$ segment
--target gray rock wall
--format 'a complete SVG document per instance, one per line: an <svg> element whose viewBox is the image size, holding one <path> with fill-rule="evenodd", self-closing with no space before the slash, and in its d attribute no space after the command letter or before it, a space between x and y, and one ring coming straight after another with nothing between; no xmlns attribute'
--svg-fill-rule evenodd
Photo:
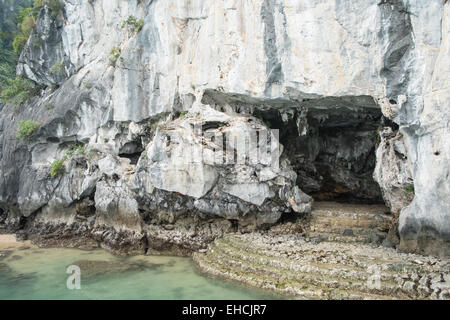
<svg viewBox="0 0 450 320"><path fill-rule="evenodd" d="M450 79L449 59L450 3L440 0L357 0L353 1L335 0L296 1L292 0L218 1L143 0L139 1L74 0L65 2L65 9L55 17L46 9L41 10L37 26L21 55L17 72L48 88L17 111L6 105L0 111L0 207L7 212L11 224L20 224L20 216L29 216L48 208L71 208L90 198L101 214L95 217L97 226L105 224L118 229L144 230L149 199L165 199L181 193L181 201L224 216L222 205L212 204L208 196L216 186L222 186L215 167L188 168L188 172L202 171L201 177L172 179L179 174L161 161L152 162L142 157L164 151L157 145L163 131L155 132L158 125L164 124L180 132L189 121L176 121L180 113L198 114L207 122L212 120L209 107L219 110L220 118L250 117L258 110L274 110L287 119L294 113L300 136L307 137L310 129L307 115L318 109L326 119L336 119L336 109L355 114L359 108L369 108L375 100L387 121L380 121L381 128L391 121L392 135L381 135L374 178L380 186L385 202L399 215L400 249L437 254L448 254L450 235L449 113ZM277 190L245 180L247 195L230 183L219 196L230 207L242 205L269 209L266 198ZM48 176L51 162L59 159L75 144L83 144L86 149L83 160L71 159L66 161L66 173L56 179ZM43 124L25 144L15 138L18 122L30 119ZM136 33L122 27L123 22L131 15L144 20L143 29ZM108 157L117 162L120 169L101 169L101 160ZM63 72L56 74L50 70L57 61L64 65ZM114 46L120 54L112 64L110 54ZM124 157L139 159L139 164L122 163ZM167 211L178 202L166 201ZM104 217L111 213L121 221ZM114 194L123 194L123 199L115 200ZM414 186L414 194L403 195ZM282 207L293 210L296 204ZM286 171L293 167L286 162Z"/></svg>

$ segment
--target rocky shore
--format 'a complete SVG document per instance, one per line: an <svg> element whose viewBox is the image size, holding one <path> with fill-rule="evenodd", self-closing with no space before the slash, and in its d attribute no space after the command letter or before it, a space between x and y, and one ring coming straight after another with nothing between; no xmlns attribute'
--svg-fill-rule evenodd
<svg viewBox="0 0 450 320"><path fill-rule="evenodd" d="M0 234L0 250L18 248L29 248L33 246L31 242L29 241L18 241L16 235L10 234Z"/></svg>
<svg viewBox="0 0 450 320"><path fill-rule="evenodd" d="M200 271L210 276L219 277L282 294L298 299L450 299L450 259L402 253L394 248L399 236L392 235L393 216L386 207L379 205L345 205L333 202L316 202L309 216L281 222L264 231L251 231L237 228L212 220L209 229L204 228L205 223L195 224L189 220L183 225L179 222L162 226L148 226L139 233L120 233L108 228L100 228L81 224L35 225L17 234L17 239L31 239L25 243L17 241L15 236L9 235L0 236L0 246L26 246L32 243L41 247L72 247L88 250L102 247L118 255L152 255L157 254L191 256Z"/></svg>
<svg viewBox="0 0 450 320"><path fill-rule="evenodd" d="M141 232L125 230L118 231L113 228L103 226L97 227L92 224L74 223L69 224L41 223L34 223L29 227L18 231L16 235L19 240L28 241L40 247L47 248L57 247L76 248L86 250L101 248L119 256L150 254L184 256L189 256L194 252L206 248L209 243L232 229L230 224L225 224L221 221L211 221L206 228L201 224L197 223L197 229L194 223L190 224L188 228L179 225L147 226Z"/></svg>
<svg viewBox="0 0 450 320"><path fill-rule="evenodd" d="M103 248L119 255L155 254L190 255L208 272L297 295L331 298L338 297L448 298L445 258L450 258L450 148L450 1L378 0L312 0L308 1L266 0L242 1L140 0L118 1L59 0L57 7L46 2L28 13L33 23L17 63L16 78L2 87L0 109L0 231L45 247ZM380 261L388 287L378 291L368 288L363 280L371 261ZM314 277L286 271L291 267L312 269L322 253L333 266L321 265ZM273 260L271 256L280 256L293 240L293 260ZM407 253L432 256L417 268ZM340 276L337 260L350 263ZM274 252L269 234L281 243ZM396 272L404 267L415 271ZM325 286L316 282L324 276ZM334 285L333 277L343 276ZM260 272L260 280L251 275Z"/></svg>
<svg viewBox="0 0 450 320"><path fill-rule="evenodd" d="M323 202L314 204L311 217L291 222L284 222L264 232L242 233L229 234L216 240L208 246L208 251L194 253L193 258L201 271L207 274L228 279L302 299L450 299L450 259L402 253L394 248L399 239L392 231L393 216L386 207L370 205L344 205L332 202Z"/></svg>
<svg viewBox="0 0 450 320"><path fill-rule="evenodd" d="M210 245L206 253L194 253L193 258L200 269L208 275L225 278L301 299L450 299L450 260L411 254L398 253L393 249L358 243L324 242L296 235L275 235L270 233L233 234L217 240Z"/></svg>

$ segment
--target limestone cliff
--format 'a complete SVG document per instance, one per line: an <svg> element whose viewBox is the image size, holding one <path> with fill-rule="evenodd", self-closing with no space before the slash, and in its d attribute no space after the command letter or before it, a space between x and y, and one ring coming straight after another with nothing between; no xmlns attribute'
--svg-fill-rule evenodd
<svg viewBox="0 0 450 320"><path fill-rule="evenodd" d="M284 215L310 213L313 198L370 203L385 202L399 218L400 250L448 256L450 240L450 63L450 2L441 0L320 0L306 1L284 0L128 0L66 0L64 9L55 13L45 6L39 14L37 24L20 57L16 72L43 87L39 96L33 98L18 110L6 105L0 106L0 212L5 224L49 244L54 240L67 245L86 246L101 245L129 253L152 249L186 252L204 247L205 243L231 230L252 230L273 225ZM269 135L269 141L280 141L283 146L278 156L279 170L273 172L264 160L238 165L218 165L208 153L201 162L177 164L187 150L202 145L213 149L227 144L195 136L195 126L212 135L226 132L233 136L242 136L253 130L279 129L279 137ZM16 138L18 122L32 120L42 124L25 142ZM51 164L62 159L63 171L51 176Z"/></svg>

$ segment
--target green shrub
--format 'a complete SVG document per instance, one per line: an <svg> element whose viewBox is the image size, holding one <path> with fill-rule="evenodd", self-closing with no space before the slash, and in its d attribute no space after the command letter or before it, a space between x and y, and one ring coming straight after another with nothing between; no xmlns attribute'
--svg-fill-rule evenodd
<svg viewBox="0 0 450 320"><path fill-rule="evenodd" d="M28 80L20 77L16 77L15 79L9 79L6 84L2 88L0 95L0 100L4 103L10 103L16 106L21 104L30 98L33 92L33 87L32 82Z"/></svg>
<svg viewBox="0 0 450 320"><path fill-rule="evenodd" d="M39 9L43 7L44 5L44 1L46 0L34 0L34 2L33 6L35 9Z"/></svg>
<svg viewBox="0 0 450 320"><path fill-rule="evenodd" d="M86 89L91 89L92 88L92 84L89 82L85 82L84 85Z"/></svg>
<svg viewBox="0 0 450 320"><path fill-rule="evenodd" d="M29 38L21 34L19 34L14 38L13 45L14 52L17 54L20 54L24 47L28 39Z"/></svg>
<svg viewBox="0 0 450 320"><path fill-rule="evenodd" d="M111 50L109 58L109 64L114 67L116 66L117 61L119 58L121 54L121 48L119 47L113 47Z"/></svg>
<svg viewBox="0 0 450 320"><path fill-rule="evenodd" d="M57 61L59 62L55 62L55 64L50 68L50 72L55 75L63 76L66 75L65 68L65 66L63 62L61 61Z"/></svg>
<svg viewBox="0 0 450 320"><path fill-rule="evenodd" d="M16 49L20 54L20 50L26 42L28 38L22 35L22 30L26 30L35 23L32 20L28 19L21 25L24 19L23 18L26 14L27 10L23 8L32 6L33 0L1 0L0 3L0 92L2 87L2 86L6 84L8 79L14 79L16 76L16 66L18 58L18 54L14 52L13 43L15 37L20 34L23 37L15 41Z"/></svg>
<svg viewBox="0 0 450 320"><path fill-rule="evenodd" d="M68 149L65 155L64 159L67 159L72 157L75 153L80 154L84 154L85 150L85 146L82 144L75 144L70 148Z"/></svg>
<svg viewBox="0 0 450 320"><path fill-rule="evenodd" d="M69 148L66 152L62 159L53 161L51 164L51 172L50 172L52 177L55 177L65 173L65 164L64 166L65 161L69 159L76 153L80 155L84 154L85 152L85 146L82 144L75 144Z"/></svg>
<svg viewBox="0 0 450 320"><path fill-rule="evenodd" d="M144 20L142 19L137 20L137 18L133 16L129 16L126 21L123 22L121 27L123 28L127 27L129 32L132 34L136 34L142 30L144 24Z"/></svg>
<svg viewBox="0 0 450 320"><path fill-rule="evenodd" d="M19 33L15 37L13 43L13 49L16 54L20 54L24 47L32 31L36 24L36 18L33 12L33 8L20 8L18 18L18 29Z"/></svg>
<svg viewBox="0 0 450 320"><path fill-rule="evenodd" d="M188 113L187 111L181 111L179 117L181 119L185 117Z"/></svg>
<svg viewBox="0 0 450 320"><path fill-rule="evenodd" d="M14 78L16 73L15 65L16 65L16 56L12 48L12 43L10 48L4 45L0 47L0 91L3 86L9 81L7 80ZM0 38L0 45L2 42Z"/></svg>
<svg viewBox="0 0 450 320"><path fill-rule="evenodd" d="M17 137L18 138L23 141L30 137L41 125L39 122L37 122L30 120L26 120L28 121L23 121L19 122L18 126L19 128L18 132Z"/></svg>
<svg viewBox="0 0 450 320"><path fill-rule="evenodd" d="M412 184L410 184L403 187L403 188L405 195L406 196L411 195L409 194L414 193L414 185Z"/></svg>
<svg viewBox="0 0 450 320"><path fill-rule="evenodd" d="M34 12L37 13L45 4L50 9L52 17L56 17L59 13L60 11L64 9L65 5L63 1L57 0L35 0L34 3Z"/></svg>
<svg viewBox="0 0 450 320"><path fill-rule="evenodd" d="M51 176L54 177L61 175L65 173L65 167L64 163L66 159L62 158L64 159L58 160L56 160L51 163Z"/></svg>
<svg viewBox="0 0 450 320"><path fill-rule="evenodd" d="M32 31L36 24L36 19L34 15L33 14L32 8L21 8L19 13L18 20L18 26L21 32L26 35L30 35Z"/></svg>
<svg viewBox="0 0 450 320"><path fill-rule="evenodd" d="M83 145L78 145L76 151L77 154L81 155L85 153L85 146Z"/></svg>

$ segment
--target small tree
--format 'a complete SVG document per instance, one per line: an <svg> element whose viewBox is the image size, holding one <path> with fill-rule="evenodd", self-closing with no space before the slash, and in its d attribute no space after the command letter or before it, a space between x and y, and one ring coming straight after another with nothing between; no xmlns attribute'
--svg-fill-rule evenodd
<svg viewBox="0 0 450 320"><path fill-rule="evenodd" d="M55 75L62 76L66 75L65 68L65 66L63 62L61 61L57 61L59 62L55 62L55 64L50 68L50 72Z"/></svg>
<svg viewBox="0 0 450 320"><path fill-rule="evenodd" d="M74 144L73 146L68 149L62 159L53 161L51 164L51 171L50 173L52 177L55 177L64 174L66 169L64 164L66 160L72 158L75 153L79 155L81 155L85 154L85 146L82 144Z"/></svg>
<svg viewBox="0 0 450 320"><path fill-rule="evenodd" d="M13 45L14 52L19 55L25 46L26 43L28 39L29 38L24 35L20 34L14 38Z"/></svg>
<svg viewBox="0 0 450 320"><path fill-rule="evenodd" d="M109 58L109 64L114 67L116 66L117 61L119 58L121 54L121 48L119 47L113 47L111 50Z"/></svg>
<svg viewBox="0 0 450 320"><path fill-rule="evenodd" d="M65 167L64 163L65 159L60 159L62 160L56 160L51 163L51 176L54 177L65 173Z"/></svg>
<svg viewBox="0 0 450 320"><path fill-rule="evenodd" d="M63 1L57 0L35 0L34 3L34 11L37 12L45 5L50 9L52 17L56 17L59 13L60 11L64 9L65 5Z"/></svg>
<svg viewBox="0 0 450 320"><path fill-rule="evenodd" d="M23 121L19 122L18 126L19 128L18 132L17 137L18 138L23 141L30 137L41 125L39 122L37 122L30 120L26 120L28 121Z"/></svg>
<svg viewBox="0 0 450 320"><path fill-rule="evenodd" d="M414 185L412 184L410 184L403 187L403 188L405 195L405 196L409 196L413 194L414 194Z"/></svg>
<svg viewBox="0 0 450 320"><path fill-rule="evenodd" d="M32 31L36 24L36 19L32 8L20 8L18 19L18 28L20 33L15 36L13 43L13 49L16 54L20 54L24 47Z"/></svg>
<svg viewBox="0 0 450 320"><path fill-rule="evenodd" d="M132 16L129 16L122 24L121 28L123 29L123 28L127 27L129 32L132 34L136 34L142 30L144 24L144 20L143 19L139 19L139 21L136 17Z"/></svg>
<svg viewBox="0 0 450 320"><path fill-rule="evenodd" d="M32 83L28 80L20 77L16 77L15 79L9 79L2 89L0 95L0 100L4 103L11 103L16 106L17 106L29 99L33 92L33 87Z"/></svg>

